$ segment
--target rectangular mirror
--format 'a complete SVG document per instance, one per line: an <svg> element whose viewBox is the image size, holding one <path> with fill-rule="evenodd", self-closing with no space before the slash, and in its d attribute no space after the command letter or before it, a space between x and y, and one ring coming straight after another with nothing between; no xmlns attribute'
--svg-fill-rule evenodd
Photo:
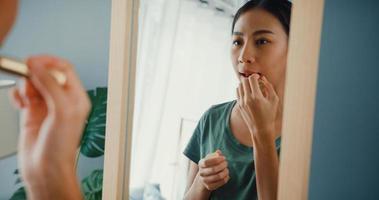
<svg viewBox="0 0 379 200"><path fill-rule="evenodd" d="M234 13L242 1L193 1L189 0L171 1L144 1L136 0L130 1L112 0L112 22L111 33L109 99L107 133L106 138L104 188L103 199L137 199L145 197L173 199L182 198L186 191L190 160L181 153L190 140L202 114L212 105L236 98L235 91L238 81L233 76L228 50L231 40L231 16L227 14ZM278 199L307 199L310 151L312 138L313 113L318 61L318 56L323 7L323 1L293 1L291 32L289 37L288 56L283 116L282 140L280 158L280 173L278 191ZM215 63L220 66L210 65L202 68L193 64ZM298 91L305 91L305 95L298 95ZM218 54L216 59L212 60L214 52ZM200 15L199 18L188 10ZM184 46L192 49L180 48Z"/></svg>
<svg viewBox="0 0 379 200"><path fill-rule="evenodd" d="M0 159L4 159L6 157L13 155L17 150L17 141L19 129L19 114L16 109L12 107L11 103L8 96L8 90L15 85L15 81L11 80L0 80L0 127L2 127L0 142Z"/></svg>

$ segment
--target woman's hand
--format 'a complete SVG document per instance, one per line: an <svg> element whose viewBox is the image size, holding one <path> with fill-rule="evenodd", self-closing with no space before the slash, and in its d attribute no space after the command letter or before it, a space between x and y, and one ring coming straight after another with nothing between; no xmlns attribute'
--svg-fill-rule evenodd
<svg viewBox="0 0 379 200"><path fill-rule="evenodd" d="M199 179L200 181L203 185L208 191L212 191L217 189L227 183L230 178L229 175L229 171L227 167L227 163L226 159L222 154L220 150L218 150L214 153L208 154L207 156L199 161L199 173L198 171Z"/></svg>
<svg viewBox="0 0 379 200"><path fill-rule="evenodd" d="M90 109L90 101L86 93L72 67L68 62L61 59L49 56L39 56L30 58L27 62L30 72L30 78L24 81L22 86L13 90L12 95L14 104L21 110L21 130L19 142L19 146L18 159L22 177L25 183L29 198L34 199L53 199L53 196L70 199L74 199L80 195L80 189L77 184L76 173L74 167L76 154L82 134L83 129ZM50 70L57 70L65 74L67 78L67 83L63 86L59 85L55 79L51 76Z"/></svg>
<svg viewBox="0 0 379 200"><path fill-rule="evenodd" d="M261 140L262 139L270 141L275 141L275 123L278 111L279 102L279 98L274 89L272 85L264 76L260 77L259 74L253 74L247 78L243 78L237 90L237 95L238 99L237 101L238 107L243 119L247 125L252 136L253 142L257 139Z"/></svg>

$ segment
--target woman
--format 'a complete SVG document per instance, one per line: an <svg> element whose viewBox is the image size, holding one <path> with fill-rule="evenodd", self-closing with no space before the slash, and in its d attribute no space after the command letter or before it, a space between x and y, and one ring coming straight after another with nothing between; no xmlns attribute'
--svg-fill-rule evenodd
<svg viewBox="0 0 379 200"><path fill-rule="evenodd" d="M291 3L286 0L253 0L248 2L239 9L234 18L232 28L232 36L231 57L233 66L240 83L237 89L237 100L213 106L202 116L184 153L191 160L185 199L257 199L265 200L276 199L277 194L279 161L278 153L280 138L283 104L285 76L290 18L291 12Z"/></svg>
<svg viewBox="0 0 379 200"><path fill-rule="evenodd" d="M18 163L26 189L28 198L32 200L64 199L77 200L82 199L81 191L74 166L76 152L88 114L90 110L90 102L86 92L74 70L74 67L67 61L56 57L44 55L31 57L26 61L30 71L30 78L24 80L22 85L12 90L12 95L13 102L21 112L21 126L18 155ZM4 42L15 20L17 11L18 0L0 0L0 44ZM65 74L67 78L67 84L62 88L53 77L48 73L51 69L60 71Z"/></svg>

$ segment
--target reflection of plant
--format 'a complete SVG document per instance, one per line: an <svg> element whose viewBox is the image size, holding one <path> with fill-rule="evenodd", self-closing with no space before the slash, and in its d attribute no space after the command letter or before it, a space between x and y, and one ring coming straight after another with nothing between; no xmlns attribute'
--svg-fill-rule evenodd
<svg viewBox="0 0 379 200"><path fill-rule="evenodd" d="M92 105L92 109L87 122L83 135L81 142L80 152L85 156L94 158L104 155L105 134L106 122L107 98L107 88L97 88L95 92L95 90L88 91L88 94L91 100ZM102 191L103 169L95 170L87 177L82 180L82 191L86 200L98 200L102 198Z"/></svg>
<svg viewBox="0 0 379 200"><path fill-rule="evenodd" d="M81 142L81 153L88 157L98 157L104 154L105 133L106 123L106 114L107 88L97 88L95 94L95 90L88 91L88 94L91 100L92 104L92 109L88 119L88 123L86 125L85 130Z"/></svg>
<svg viewBox="0 0 379 200"><path fill-rule="evenodd" d="M97 200L102 198L102 190L103 174L103 170L94 170L90 175L82 180L82 191L84 195L86 200Z"/></svg>
<svg viewBox="0 0 379 200"><path fill-rule="evenodd" d="M107 88L96 88L96 90L91 90L87 92L91 101L92 105L92 109L89 115L80 144L80 153L87 157L95 158L103 155L104 153L106 116ZM102 190L103 170L99 169L93 171L90 175L84 178L81 183L82 191L83 195L86 200L96 200L101 199L102 195ZM26 200L26 195L24 187L20 187L12 196L10 200ZM18 177L16 184L21 182ZM18 169L13 173L18 174Z"/></svg>
<svg viewBox="0 0 379 200"><path fill-rule="evenodd" d="M22 200L27 199L26 196L25 188L23 187L21 187L12 195L11 200Z"/></svg>

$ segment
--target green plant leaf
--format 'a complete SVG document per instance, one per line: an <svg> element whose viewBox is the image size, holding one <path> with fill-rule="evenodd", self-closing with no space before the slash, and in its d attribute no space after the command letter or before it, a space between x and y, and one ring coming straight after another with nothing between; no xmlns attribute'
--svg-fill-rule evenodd
<svg viewBox="0 0 379 200"><path fill-rule="evenodd" d="M21 177L17 177L16 182L15 180L15 184L23 183L22 182L22 178Z"/></svg>
<svg viewBox="0 0 379 200"><path fill-rule="evenodd" d="M22 187L17 190L16 191L12 196L10 199L11 200L25 200L27 199L26 194L24 187Z"/></svg>
<svg viewBox="0 0 379 200"><path fill-rule="evenodd" d="M88 121L84 130L83 136L81 142L81 150L80 150L82 154L88 157L98 157L104 154L105 135L106 119L107 97L107 88L96 88L96 91L92 90L87 92L91 101L92 105L92 109L88 118Z"/></svg>
<svg viewBox="0 0 379 200"><path fill-rule="evenodd" d="M82 191L84 195L85 200L101 200L102 196L103 175L103 170L101 169L97 170L95 170L88 176L82 180L82 185L81 183L82 189Z"/></svg>

